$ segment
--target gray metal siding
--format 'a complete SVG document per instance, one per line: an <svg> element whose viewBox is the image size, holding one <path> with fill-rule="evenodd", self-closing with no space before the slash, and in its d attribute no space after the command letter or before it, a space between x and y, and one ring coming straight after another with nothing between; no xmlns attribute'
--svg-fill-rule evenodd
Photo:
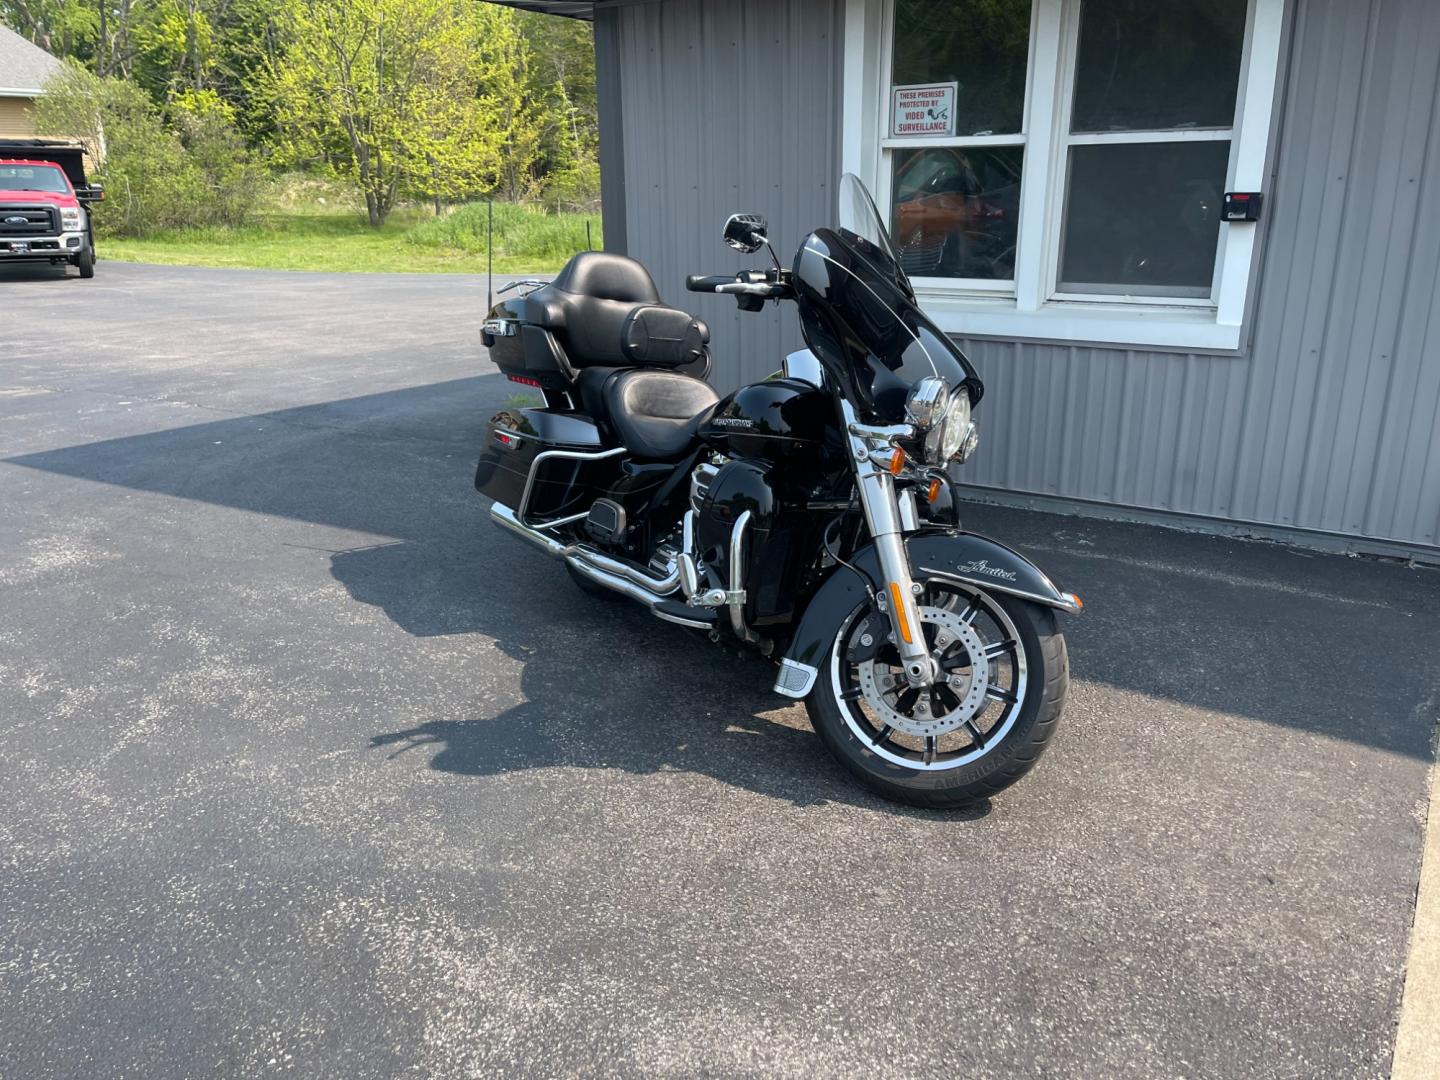
<svg viewBox="0 0 1440 1080"><path fill-rule="evenodd" d="M1251 344L1242 356L1149 352L973 340L963 342L987 380L982 451L963 471L965 481L1015 491L1432 546L1440 545L1440 99L1440 5L1428 0L1300 0L1294 18Z"/></svg>
<svg viewBox="0 0 1440 1080"><path fill-rule="evenodd" d="M962 339L987 381L981 452L961 471L966 482L1012 491L1440 548L1440 53L1440 4L1430 0L1296 0L1263 237L1258 298L1241 356ZM684 272L726 270L740 263L718 240L720 219L734 207L767 211L787 260L806 229L828 219L838 158L841 12L832 0L727 3L681 0L622 10L629 251L652 266L667 298L679 302ZM721 386L760 377L799 339L792 312L738 316L728 302L690 297L715 329Z"/></svg>
<svg viewBox="0 0 1440 1080"><path fill-rule="evenodd" d="M756 314L738 312L732 299L685 293L682 281L689 273L722 273L763 265L763 254L745 258L722 244L723 219L734 210L766 214L777 255L788 265L806 232L832 219L839 155L839 88L842 21L839 0L791 4L762 0L672 0L615 9L620 22L628 253L648 265L666 301L699 313L711 326L716 365L713 381L724 390L775 371L784 353L802 345L793 310L773 307Z"/></svg>

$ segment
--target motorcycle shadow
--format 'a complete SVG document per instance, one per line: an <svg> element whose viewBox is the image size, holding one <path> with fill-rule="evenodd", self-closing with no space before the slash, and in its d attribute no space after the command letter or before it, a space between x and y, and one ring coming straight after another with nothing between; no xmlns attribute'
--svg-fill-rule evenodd
<svg viewBox="0 0 1440 1080"><path fill-rule="evenodd" d="M431 752L430 768L462 776L481 778L551 768L607 769L642 775L670 772L692 773L801 807L836 802L910 817L979 820L990 813L989 801L960 811L938 812L891 804L860 787L832 761L811 729L804 708L771 692L775 667L755 653L720 648L699 635L659 622L637 605L588 597L573 586L559 564L534 555L517 542L498 533L460 545L408 541L333 555L333 573L356 600L381 607L392 620L414 636L474 635L476 672L456 674L474 684L475 712L463 719L434 719L412 727L373 736L369 744L394 756L418 750ZM517 689L524 701L489 712L484 698L513 699Z"/></svg>

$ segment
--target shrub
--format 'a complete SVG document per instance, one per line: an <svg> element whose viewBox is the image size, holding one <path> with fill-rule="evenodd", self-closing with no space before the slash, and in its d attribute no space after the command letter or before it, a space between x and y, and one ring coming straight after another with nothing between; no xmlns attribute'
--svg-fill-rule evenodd
<svg viewBox="0 0 1440 1080"><path fill-rule="evenodd" d="M541 198L546 207L554 211L562 210L592 213L598 210L600 197L600 172L598 160L591 155L577 159L565 168L552 174L543 189Z"/></svg>
<svg viewBox="0 0 1440 1080"><path fill-rule="evenodd" d="M46 134L82 138L90 148L96 176L106 184L106 199L95 206L95 226L103 234L141 236L163 230L219 224L239 225L248 217L263 176L222 110L208 107L203 98L176 102L173 131L143 89L127 80L98 76L71 62L48 82L36 108L37 128Z"/></svg>
<svg viewBox="0 0 1440 1080"><path fill-rule="evenodd" d="M268 175L247 150L238 131L229 121L216 114L198 114L181 111L175 119L181 144L188 157L190 170L200 185L190 208L196 224L243 225L250 218L269 187Z"/></svg>

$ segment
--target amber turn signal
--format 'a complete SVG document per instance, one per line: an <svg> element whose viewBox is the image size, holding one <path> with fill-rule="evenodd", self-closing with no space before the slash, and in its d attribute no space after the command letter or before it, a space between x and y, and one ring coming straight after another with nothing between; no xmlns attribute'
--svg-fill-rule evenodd
<svg viewBox="0 0 1440 1080"><path fill-rule="evenodd" d="M913 640L908 619L908 614L904 605L903 595L898 583L890 582L889 587L893 604L902 637L907 644L912 644Z"/></svg>
<svg viewBox="0 0 1440 1080"><path fill-rule="evenodd" d="M942 489L942 482L937 478L933 478L930 483L927 492L927 501L933 504L938 498Z"/></svg>

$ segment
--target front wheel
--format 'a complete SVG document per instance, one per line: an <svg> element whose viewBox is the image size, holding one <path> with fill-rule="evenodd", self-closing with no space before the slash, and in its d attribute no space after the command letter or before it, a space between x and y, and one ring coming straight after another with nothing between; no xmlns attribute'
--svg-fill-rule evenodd
<svg viewBox="0 0 1440 1080"><path fill-rule="evenodd" d="M92 279L95 274L95 253L92 245L87 244L76 257L75 264L79 270L79 274L82 279Z"/></svg>
<svg viewBox="0 0 1440 1080"><path fill-rule="evenodd" d="M982 800L1013 784L1032 768L1055 732L1068 688L1068 663L1064 639L1049 608L958 582L930 579L916 599L928 646L940 669L936 684L920 689L909 686L890 636L888 619L868 603L856 608L839 627L816 685L806 702L812 723L828 750L866 786L889 798L928 808L954 808Z"/></svg>

